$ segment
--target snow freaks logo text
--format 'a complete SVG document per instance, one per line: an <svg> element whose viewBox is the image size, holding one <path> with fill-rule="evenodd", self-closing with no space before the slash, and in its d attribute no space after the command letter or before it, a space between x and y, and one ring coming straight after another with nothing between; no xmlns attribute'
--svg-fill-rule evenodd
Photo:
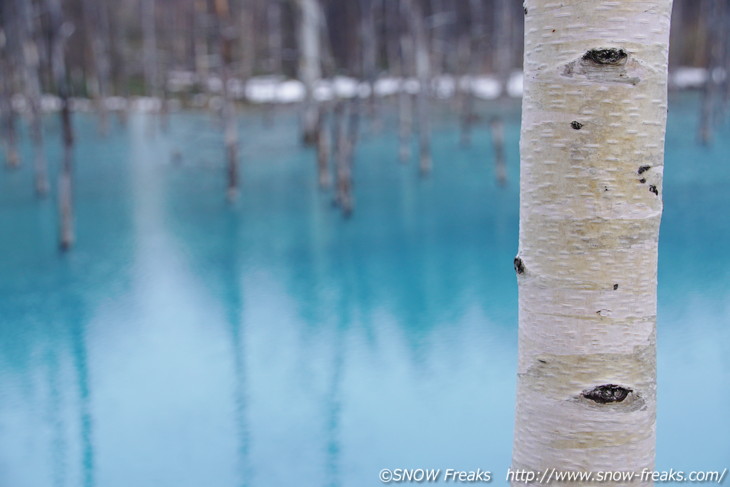
<svg viewBox="0 0 730 487"><path fill-rule="evenodd" d="M453 469L423 469L421 468L409 469L400 468L392 469L381 469L379 474L379 478L382 483L408 483L412 482L417 483L429 482L460 483L489 483L492 479L492 472L479 469L472 471L465 471Z"/></svg>

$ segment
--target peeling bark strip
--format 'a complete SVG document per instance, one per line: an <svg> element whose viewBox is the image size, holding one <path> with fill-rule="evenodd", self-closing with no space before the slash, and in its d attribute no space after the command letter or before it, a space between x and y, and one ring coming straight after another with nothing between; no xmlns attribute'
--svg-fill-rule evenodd
<svg viewBox="0 0 730 487"><path fill-rule="evenodd" d="M671 0L562 0L526 0L523 114L521 140L520 245L514 263L519 289L519 364L513 468L599 471L652 469L654 462L656 391L655 335L658 233L662 207L661 197L667 100L667 63Z"/></svg>

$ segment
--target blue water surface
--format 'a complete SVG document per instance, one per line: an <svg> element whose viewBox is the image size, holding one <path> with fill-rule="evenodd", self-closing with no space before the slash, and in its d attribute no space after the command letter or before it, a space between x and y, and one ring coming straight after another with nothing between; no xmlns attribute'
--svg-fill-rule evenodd
<svg viewBox="0 0 730 487"><path fill-rule="evenodd" d="M503 485L511 454L516 368L517 287L511 262L517 249L519 106L511 106L505 114L509 183L505 189L496 185L485 105L471 148L460 148L456 119L443 106L434 117L434 169L430 178L419 178L416 163L398 163L394 121L386 109L381 129L366 122L355 162L355 214L347 220L332 206L332 194L317 190L315 154L298 146L296 111L276 108L271 124L260 110L250 110L239 118L243 186L237 205L226 204L221 126L210 114L174 112L164 133L151 115L134 114L103 138L93 115L77 115L76 190L77 247L66 256L58 253L55 198L39 201L33 196L31 167L0 173L0 487L82 487L376 486L381 468L412 467L493 471L493 485ZM726 251L730 242L730 129L720 129L712 147L695 144L696 98L685 96L672 99L668 132L659 276L657 468L689 470L730 468L730 258ZM58 121L48 118L47 154L55 166L60 154ZM24 139L22 154L30 162L31 149Z"/></svg>

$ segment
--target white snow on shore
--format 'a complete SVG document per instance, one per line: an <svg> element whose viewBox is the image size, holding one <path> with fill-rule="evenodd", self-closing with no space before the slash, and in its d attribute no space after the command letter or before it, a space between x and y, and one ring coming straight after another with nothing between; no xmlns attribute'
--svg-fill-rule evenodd
<svg viewBox="0 0 730 487"><path fill-rule="evenodd" d="M373 90L376 97L394 96L402 92L417 94L422 87L416 78L381 77L372 84L349 77L338 76L331 79L321 79L314 88L313 97L318 101L324 102L336 99L348 99L358 96L368 98ZM290 104L303 102L306 97L306 89L301 81L273 75L253 77L246 82L236 79L229 80L227 86L230 94L236 99L256 104ZM460 92L466 93L471 92L477 99L490 100L498 98L502 93L503 88L497 78L489 75L456 77L448 75L441 75L430 80L429 88L434 97L446 99ZM669 84L672 89L701 89L708 80L708 71L702 68L683 67L670 71ZM105 107L110 111L129 110L144 112L154 112L160 110L162 103L160 99L152 97L135 97L128 99L116 96L105 99ZM221 105L222 83L219 77L209 77L204 84L208 92L189 95L192 106L201 108ZM194 73L176 71L171 73L168 86L172 93L184 94L192 92L196 84ZM515 71L510 76L505 86L508 97L517 98L522 97L523 83L523 72ZM42 109L48 112L60 110L61 103L57 96L45 94L42 99ZM73 98L72 109L79 111L93 111L96 105L90 100L83 98ZM24 112L28 106L23 95L17 95L12 98L13 107L20 112ZM727 74L724 69L718 68L712 72L712 79L719 81L724 80ZM174 109L181 104L176 100L169 100L169 108Z"/></svg>

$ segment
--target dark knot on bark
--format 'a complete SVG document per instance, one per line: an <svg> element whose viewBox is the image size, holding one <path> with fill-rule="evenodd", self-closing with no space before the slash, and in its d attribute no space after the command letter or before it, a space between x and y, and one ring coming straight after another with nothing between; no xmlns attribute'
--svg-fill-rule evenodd
<svg viewBox="0 0 730 487"><path fill-rule="evenodd" d="M598 49L592 49L586 52L583 57L584 60L592 62L599 65L621 65L625 64L628 56L626 52L622 49L608 48L600 48Z"/></svg>
<svg viewBox="0 0 730 487"><path fill-rule="evenodd" d="M523 274L525 271L525 267L523 262L521 258L517 256L514 260L514 267L517 274Z"/></svg>
<svg viewBox="0 0 730 487"><path fill-rule="evenodd" d="M582 396L595 402L601 404L620 402L626 399L629 393L633 392L632 389L613 384L608 384L606 385L597 386L592 389L583 392Z"/></svg>

